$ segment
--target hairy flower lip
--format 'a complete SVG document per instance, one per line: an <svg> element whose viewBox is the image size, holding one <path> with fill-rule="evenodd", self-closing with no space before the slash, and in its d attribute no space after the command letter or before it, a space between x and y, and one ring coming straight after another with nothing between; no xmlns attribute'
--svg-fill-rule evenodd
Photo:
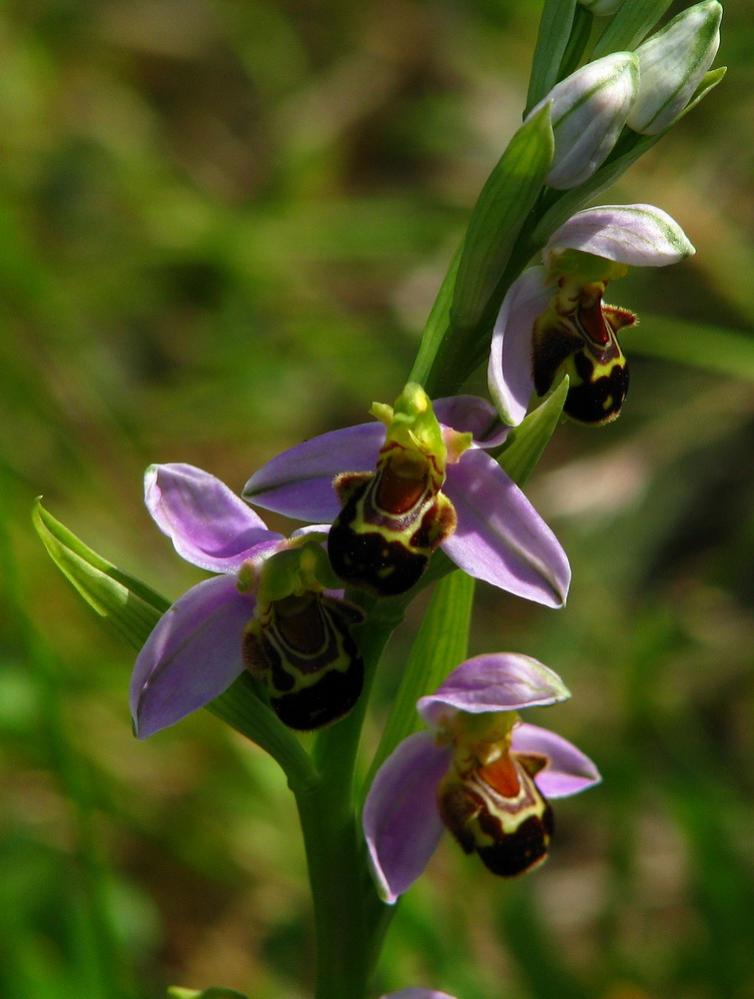
<svg viewBox="0 0 754 999"><path fill-rule="evenodd" d="M461 568L469 574L515 594L551 607L563 606L571 579L568 560L553 533L536 512L523 493L483 449L499 441L503 433L494 427L494 406L475 397L461 397L436 403L437 417L445 424L447 411L453 420L452 429L474 433L477 440L453 463L448 463L443 491L456 508L457 530L442 542L443 551ZM343 472L373 471L386 432L382 424L361 424L311 439L272 459L251 477L242 494L249 502L296 518L334 521L341 509L331 484L334 477ZM488 435L480 440L482 425L487 427Z"/></svg>
<svg viewBox="0 0 754 999"><path fill-rule="evenodd" d="M402 741L381 766L368 793L363 814L363 824L372 872L381 898L390 905L419 877L436 849L444 829L437 807L437 788L453 760L453 748L448 740L439 739L435 730L417 732ZM461 664L433 694L419 700L418 710L431 725L442 724L447 709L461 713L505 712L562 700L569 695L558 675L532 658L507 652L476 657ZM511 751L515 753L545 757L546 763L533 779L545 798L567 797L596 784L602 779L592 761L568 741L545 729L519 721L512 729Z"/></svg>

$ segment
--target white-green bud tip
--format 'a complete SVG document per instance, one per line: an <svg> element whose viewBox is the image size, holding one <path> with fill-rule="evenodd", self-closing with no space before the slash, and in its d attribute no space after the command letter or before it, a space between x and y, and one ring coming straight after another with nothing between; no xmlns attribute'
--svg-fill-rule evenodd
<svg viewBox="0 0 754 999"><path fill-rule="evenodd" d="M705 0L682 12L669 22L664 29L647 39L636 51L640 65L640 83L638 96L628 117L628 124L636 132L648 135L658 134L668 128L684 109L712 63L719 47L722 7L718 0Z"/></svg>
<svg viewBox="0 0 754 999"><path fill-rule="evenodd" d="M556 85L550 92L530 113L531 118L547 101L552 103L551 117L555 142L555 154L547 182L553 188L564 190L577 186L591 177L611 152L624 125L639 88L639 65L635 53L618 52L589 63Z"/></svg>

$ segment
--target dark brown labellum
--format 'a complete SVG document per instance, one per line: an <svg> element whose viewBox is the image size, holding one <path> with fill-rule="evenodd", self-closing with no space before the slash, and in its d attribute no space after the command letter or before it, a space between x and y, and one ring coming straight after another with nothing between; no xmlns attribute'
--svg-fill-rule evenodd
<svg viewBox="0 0 754 999"><path fill-rule="evenodd" d="M432 485L432 477L428 471L419 478L402 475L396 469L393 457L389 453L374 473L347 473L336 478L335 486L344 505L329 534L328 551L333 569L339 577L351 584L373 591L383 596L395 595L405 592L417 582L425 570L434 551L455 529L455 511L450 501Z"/></svg>
<svg viewBox="0 0 754 999"><path fill-rule="evenodd" d="M563 374L568 374L570 382L564 410L573 420L592 425L600 425L616 419L628 392L629 378L627 362L616 337L618 330L635 322L637 318L627 310L602 304L603 283L595 283L584 288L576 308L566 314L550 309L534 325L533 374L535 389L539 395L545 395Z"/></svg>
<svg viewBox="0 0 754 999"><path fill-rule="evenodd" d="M363 621L363 613L353 605L322 593L310 592L271 603L266 613L248 626L244 640L244 659L249 670L267 685L272 708L286 725L299 730L310 730L322 727L344 716L357 701L363 686L364 666L358 647L351 633L352 626Z"/></svg>
<svg viewBox="0 0 754 999"><path fill-rule="evenodd" d="M481 767L463 776L452 772L441 784L438 797L438 806L443 822L467 853L476 852L489 870L498 875L508 877L526 872L546 860L554 825L551 807L536 786L528 762L511 754L486 767Z"/></svg>

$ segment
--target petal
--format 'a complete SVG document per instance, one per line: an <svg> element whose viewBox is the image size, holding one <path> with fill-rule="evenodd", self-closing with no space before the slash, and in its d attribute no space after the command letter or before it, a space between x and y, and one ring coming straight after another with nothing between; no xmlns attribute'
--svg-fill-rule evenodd
<svg viewBox="0 0 754 999"><path fill-rule="evenodd" d="M526 754L530 753L547 756L547 766L536 775L535 780L540 790L546 798L557 798L570 796L595 785L601 781L601 776L594 763L571 743L560 736L546 729L526 723L520 723L513 730L512 747L515 752Z"/></svg>
<svg viewBox="0 0 754 999"><path fill-rule="evenodd" d="M372 471L375 467L379 450L385 440L385 426L378 422L371 422L333 431L306 441L276 456L259 469L248 481L243 492L244 498L256 505L297 519L332 522L340 511L340 504L332 486L334 476L346 471Z"/></svg>
<svg viewBox="0 0 754 999"><path fill-rule="evenodd" d="M455 999L447 993L420 988L407 988L381 996L381 999Z"/></svg>
<svg viewBox="0 0 754 999"><path fill-rule="evenodd" d="M480 449L469 449L457 465L450 465L444 490L455 506L458 521L456 531L441 544L444 551L464 572L514 594L553 607L563 606L566 598L571 574L567 558L556 537L525 496L493 459Z"/></svg>
<svg viewBox="0 0 754 999"><path fill-rule="evenodd" d="M419 877L435 850L443 830L436 802L437 785L447 770L451 759L450 747L438 747L432 733L420 732L406 738L384 762L375 777L364 806L363 824L372 870L380 897L391 905Z"/></svg>
<svg viewBox="0 0 754 999"><path fill-rule="evenodd" d="M159 620L137 658L130 684L130 704L137 737L144 738L176 722L222 693L242 671L242 632L253 612L254 602L250 596L239 593L234 577L218 576L200 583L186 592Z"/></svg>
<svg viewBox="0 0 754 999"><path fill-rule="evenodd" d="M514 711L533 706L549 705L568 699L571 694L556 673L533 658L521 654L507 653L479 655L464 662L452 672L434 694L422 697L417 704L417 711L430 726L437 726L441 718L448 713L448 708L473 714L489 712Z"/></svg>
<svg viewBox="0 0 754 999"><path fill-rule="evenodd" d="M674 219L659 208L645 203L622 206L601 206L578 212L552 234L545 249L545 259L547 263L550 254L563 249L575 249L624 264L639 266L663 266L675 263L694 253L695 249Z"/></svg>
<svg viewBox="0 0 754 999"><path fill-rule="evenodd" d="M456 431L472 433L474 442L481 447L495 447L504 442L510 428L502 425L496 409L489 401L481 397L469 395L460 395L439 399L433 402L434 411L440 423Z"/></svg>
<svg viewBox="0 0 754 999"><path fill-rule="evenodd" d="M232 573L247 559L279 544L283 535L268 530L259 516L253 511L221 481L207 472L188 464L175 463L150 466L145 475L145 502L151 515L161 530L172 539L176 551L188 562L210 571Z"/></svg>
<svg viewBox="0 0 754 999"><path fill-rule="evenodd" d="M494 328L488 370L488 385L491 397L503 421L513 426L520 424L526 414L530 398L534 390L532 350L534 322L547 308L551 294L545 287L545 270L541 267L534 267L524 272L511 286L505 297Z"/></svg>

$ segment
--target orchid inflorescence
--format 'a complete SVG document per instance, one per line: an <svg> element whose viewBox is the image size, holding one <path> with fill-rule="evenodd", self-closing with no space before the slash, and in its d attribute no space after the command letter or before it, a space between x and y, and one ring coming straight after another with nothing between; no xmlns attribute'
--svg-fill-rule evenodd
<svg viewBox="0 0 754 999"><path fill-rule="evenodd" d="M695 251L681 227L665 211L647 204L582 207L598 188L613 179L717 81L704 82L718 45L721 8L717 0L707 0L683 11L658 32L626 51L603 51L561 80L542 64L538 76L551 82L546 92L530 89L530 108L513 142L515 169L504 155L480 199L461 252L439 339L431 324L411 378L392 405L374 403L374 420L312 438L269 460L248 479L241 497L209 473L183 463L153 465L146 473L145 498L149 513L183 559L215 575L193 586L159 617L138 654L131 682L131 709L136 736L148 737L199 708L237 699L231 722L276 754L300 805L322 950L317 999L362 999L369 973L368 947L355 936L379 925L356 871L341 887L322 857L355 849L358 815L353 792L353 759L372 677L384 643L415 593L456 570L517 597L557 609L566 603L570 566L559 541L520 489L525 473L509 474L514 448L540 454L562 413L581 424L603 425L619 417L630 383L620 335L637 321L632 311L603 301L609 287L632 266L659 267L679 262ZM364 796L360 844L351 861L370 870L379 897L391 906L422 873L445 828L492 873L508 878L538 867L548 855L555 827L551 801L592 787L601 779L593 762L566 739L519 718L522 710L561 703L571 695L555 672L523 653L478 654L431 683L431 640L424 669L406 685L410 721L382 745ZM440 371L447 358L479 358L479 344L487 345L490 400L458 392L464 373ZM352 907L354 943L337 948L326 937L331 913ZM254 506L307 523L287 537L267 528ZM619 33L622 5L614 0L581 0L591 16L612 17ZM288 731L321 731L311 757ZM393 999L442 999L446 993L406 988ZM455 391L432 400L435 386L451 382ZM338 891L337 904L319 897ZM316 840L332 837L327 851Z"/></svg>

